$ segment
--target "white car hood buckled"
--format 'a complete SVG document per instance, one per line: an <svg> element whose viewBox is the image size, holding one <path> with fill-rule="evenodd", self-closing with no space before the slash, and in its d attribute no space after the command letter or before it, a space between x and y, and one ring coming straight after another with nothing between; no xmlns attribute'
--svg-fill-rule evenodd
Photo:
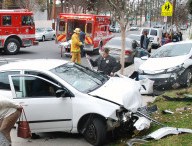
<svg viewBox="0 0 192 146"><path fill-rule="evenodd" d="M161 70L170 68L180 65L186 60L186 56L180 56L178 57L174 57L158 58L150 58L139 67L142 70L152 71L157 70Z"/></svg>
<svg viewBox="0 0 192 146"><path fill-rule="evenodd" d="M95 96L98 96L102 98L119 104L124 106L124 107L133 111L134 111L138 110L136 109L142 106L142 99L141 95L139 91L140 88L136 82L136 81L129 78L123 78L115 77L111 77L108 82L107 82L101 87L94 91L88 94Z"/></svg>

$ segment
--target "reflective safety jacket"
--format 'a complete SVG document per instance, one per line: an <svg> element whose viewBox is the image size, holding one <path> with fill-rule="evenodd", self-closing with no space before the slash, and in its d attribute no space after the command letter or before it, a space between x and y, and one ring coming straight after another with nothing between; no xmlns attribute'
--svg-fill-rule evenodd
<svg viewBox="0 0 192 146"><path fill-rule="evenodd" d="M80 42L79 35L76 33L75 32L72 36L71 41L71 51L72 53L76 53L81 52L80 46L82 45L82 42Z"/></svg>

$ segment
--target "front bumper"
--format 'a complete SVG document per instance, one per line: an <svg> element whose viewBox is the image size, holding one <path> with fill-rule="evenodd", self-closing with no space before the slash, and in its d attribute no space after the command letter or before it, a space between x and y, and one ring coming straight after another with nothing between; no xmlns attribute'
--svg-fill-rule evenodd
<svg viewBox="0 0 192 146"><path fill-rule="evenodd" d="M108 131L113 130L115 128L120 128L125 131L133 130L135 128L140 131L146 129L148 129L150 126L151 120L147 118L149 114L155 111L153 107L145 107L137 108L139 109L135 112L129 111L122 107L120 107L120 109L116 111L116 115L118 120L113 120L115 119L108 118L107 123ZM138 111L144 115L140 115L137 113Z"/></svg>
<svg viewBox="0 0 192 146"><path fill-rule="evenodd" d="M181 75L184 71L184 69L179 70L178 72L174 72L161 74L139 74L139 80L148 78L149 79L154 81L154 87L163 87L161 86L166 87L172 86L176 83L180 83L180 77Z"/></svg>

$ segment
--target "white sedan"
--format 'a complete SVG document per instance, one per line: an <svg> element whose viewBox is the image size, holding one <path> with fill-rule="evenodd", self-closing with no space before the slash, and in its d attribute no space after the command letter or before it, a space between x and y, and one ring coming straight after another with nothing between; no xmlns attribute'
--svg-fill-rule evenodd
<svg viewBox="0 0 192 146"><path fill-rule="evenodd" d="M135 126L139 131L149 126L150 121L144 120L142 116L136 113L137 109L142 106L142 100L140 92L140 86L133 80L126 77L111 77L98 73L80 65L62 60L46 59L36 59L38 60L19 61L0 66L0 92L1 96L6 96L11 98L18 103L22 105L25 111L32 133L44 132L61 131L83 134L86 140L93 145L101 146L104 142L107 131L122 127L129 132L129 129L125 129L126 126L131 128Z"/></svg>
<svg viewBox="0 0 192 146"><path fill-rule="evenodd" d="M54 30L51 28L36 28L35 35L35 39L38 41L53 40L55 40L56 36L56 34L55 30Z"/></svg>
<svg viewBox="0 0 192 146"><path fill-rule="evenodd" d="M182 86L186 87L190 86L191 81L192 77L192 41L183 41L175 43L171 43L164 45L156 50L151 56L151 57L147 59L144 63L140 65L139 70L139 77L140 79L147 78L155 81L154 83L155 87L165 88L166 86L169 87L173 87Z"/></svg>

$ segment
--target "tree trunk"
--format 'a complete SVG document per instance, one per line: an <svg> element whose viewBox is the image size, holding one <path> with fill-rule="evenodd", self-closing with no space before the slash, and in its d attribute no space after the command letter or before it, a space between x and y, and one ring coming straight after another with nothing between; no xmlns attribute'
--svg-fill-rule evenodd
<svg viewBox="0 0 192 146"><path fill-rule="evenodd" d="M126 30L125 26L122 26L121 29L121 33L122 43L121 41L122 44L121 45L122 47L120 59L121 67L120 73L123 75L124 74L124 70L125 58L125 42L126 34Z"/></svg>

